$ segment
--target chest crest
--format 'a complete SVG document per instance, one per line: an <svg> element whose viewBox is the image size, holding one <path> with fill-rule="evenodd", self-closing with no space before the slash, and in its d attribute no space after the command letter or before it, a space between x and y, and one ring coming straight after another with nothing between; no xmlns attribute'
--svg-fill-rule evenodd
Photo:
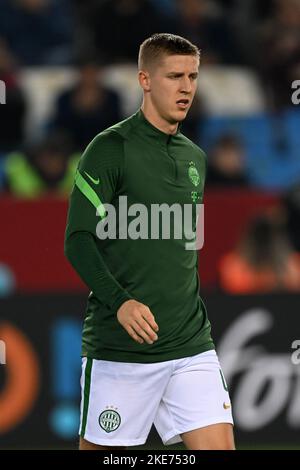
<svg viewBox="0 0 300 470"><path fill-rule="evenodd" d="M188 176L193 185L196 187L199 185L200 181L200 176L198 171L193 161L191 161L190 163L189 161Z"/></svg>

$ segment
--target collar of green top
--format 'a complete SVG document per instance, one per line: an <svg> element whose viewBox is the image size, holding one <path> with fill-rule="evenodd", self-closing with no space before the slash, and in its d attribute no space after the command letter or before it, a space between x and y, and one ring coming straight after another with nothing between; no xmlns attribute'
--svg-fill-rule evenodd
<svg viewBox="0 0 300 470"><path fill-rule="evenodd" d="M153 139L153 138L159 143L164 145L169 144L171 140L179 136L181 127L181 123L178 124L177 132L174 134L168 134L160 130L150 123L145 117L143 112L140 108L139 110L136 114L136 118L138 121L140 126L143 131L143 134Z"/></svg>

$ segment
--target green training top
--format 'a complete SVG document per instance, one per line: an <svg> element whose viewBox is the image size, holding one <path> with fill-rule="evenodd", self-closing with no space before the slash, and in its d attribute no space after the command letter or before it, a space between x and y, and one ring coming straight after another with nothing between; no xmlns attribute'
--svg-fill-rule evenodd
<svg viewBox="0 0 300 470"><path fill-rule="evenodd" d="M164 204L170 207L175 204L183 211L186 204L193 208L193 231L196 225L196 204L202 202L206 168L206 158L204 152L179 131L174 135L163 133L147 121L140 109L134 115L102 132L89 144L80 161L70 202L65 244L66 255L78 273L92 291L89 297L83 331L82 354L91 358L121 362L152 363L191 356L214 348L210 333L210 326L205 307L199 295L198 251L186 249L187 236L177 236L175 217L170 216L169 233L162 228L165 220L155 224L150 217L152 208ZM148 306L153 314L159 327L158 340L151 345L136 343L119 323L117 319L117 310L127 299L134 299ZM109 210L104 204L110 203L118 212L125 199L127 206L127 224L131 237L124 236L124 216L116 221L116 233L107 226ZM134 204L143 204L148 211L142 222L139 218L144 211L136 211ZM107 238L98 235L106 231L111 235Z"/></svg>

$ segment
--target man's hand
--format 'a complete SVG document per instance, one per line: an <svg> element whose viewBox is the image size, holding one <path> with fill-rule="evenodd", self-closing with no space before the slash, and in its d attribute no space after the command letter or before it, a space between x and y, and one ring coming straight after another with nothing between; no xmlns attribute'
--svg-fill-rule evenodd
<svg viewBox="0 0 300 470"><path fill-rule="evenodd" d="M117 317L119 322L133 339L137 342L141 344L145 341L149 344L151 344L158 339L156 332L157 332L159 328L155 321L154 317L149 308L145 305L137 301L133 300L128 300L121 305L117 312Z"/></svg>

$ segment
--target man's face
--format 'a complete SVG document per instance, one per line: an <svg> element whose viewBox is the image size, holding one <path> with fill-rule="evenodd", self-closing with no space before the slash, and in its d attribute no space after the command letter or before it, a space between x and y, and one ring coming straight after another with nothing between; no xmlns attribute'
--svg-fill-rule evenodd
<svg viewBox="0 0 300 470"><path fill-rule="evenodd" d="M196 91L199 63L199 57L191 55L164 55L156 66L149 72L150 78L150 85L151 99L154 106L161 117L170 123L180 122L184 120L192 103Z"/></svg>

